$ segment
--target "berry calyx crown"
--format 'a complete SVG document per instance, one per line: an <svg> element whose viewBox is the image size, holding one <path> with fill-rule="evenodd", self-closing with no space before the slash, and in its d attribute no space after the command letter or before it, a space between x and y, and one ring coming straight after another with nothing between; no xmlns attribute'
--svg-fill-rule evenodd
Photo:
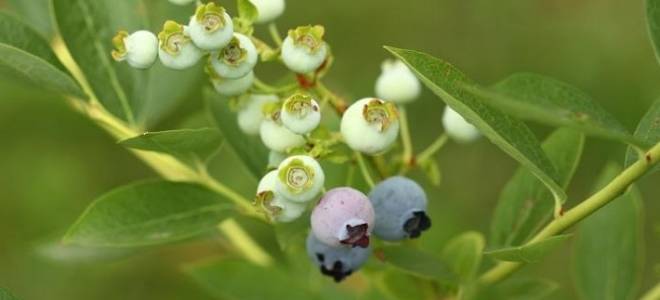
<svg viewBox="0 0 660 300"><path fill-rule="evenodd" d="M398 112L395 105L390 102L388 102L375 98L364 105L363 111L362 113L365 120L370 124L376 125L379 132L385 131L392 124L397 121L398 117Z"/></svg>
<svg viewBox="0 0 660 300"><path fill-rule="evenodd" d="M125 44L125 40L129 35L127 31L118 31L117 34L113 37L112 42L115 49L112 50L111 54L114 60L119 61L120 61L124 60L126 55L127 55L127 50Z"/></svg>
<svg viewBox="0 0 660 300"><path fill-rule="evenodd" d="M314 181L315 173L313 168L307 165L300 159L293 159L289 164L281 168L278 174L279 180L285 183L289 191L293 193L299 193L303 192L308 189L312 186Z"/></svg>
<svg viewBox="0 0 660 300"><path fill-rule="evenodd" d="M197 7L195 14L195 18L197 22L203 26L206 32L211 33L223 28L226 25L224 17L225 11L223 7L216 4L212 2L206 4L202 4Z"/></svg>
<svg viewBox="0 0 660 300"><path fill-rule="evenodd" d="M315 25L313 26L310 25L306 26L301 26L294 29L288 31L288 36L292 38L295 45L304 47L308 49L312 53L319 51L324 44L323 38L325 31L324 27L320 25Z"/></svg>
<svg viewBox="0 0 660 300"><path fill-rule="evenodd" d="M169 20L164 23L163 30L158 34L159 44L160 48L166 52L171 55L178 55L183 47L187 44L191 42L191 39L185 35L184 30L184 26L174 21Z"/></svg>
<svg viewBox="0 0 660 300"><path fill-rule="evenodd" d="M239 38L233 37L229 44L217 54L219 57L225 64L234 66L238 65L247 59L247 50L241 47Z"/></svg>
<svg viewBox="0 0 660 300"><path fill-rule="evenodd" d="M313 98L308 95L300 93L296 93L285 100L283 107L288 113L297 114L298 117L302 118L309 114L312 111L319 111L319 107L313 103Z"/></svg>
<svg viewBox="0 0 660 300"><path fill-rule="evenodd" d="M264 191L257 194L254 200L253 205L257 206L269 217L277 216L281 213L283 208L273 205L272 203L275 196L273 191Z"/></svg>

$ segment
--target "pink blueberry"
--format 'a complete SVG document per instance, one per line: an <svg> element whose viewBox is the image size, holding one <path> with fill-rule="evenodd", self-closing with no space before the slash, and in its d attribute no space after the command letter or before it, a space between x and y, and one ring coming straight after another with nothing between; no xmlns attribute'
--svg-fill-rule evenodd
<svg viewBox="0 0 660 300"><path fill-rule="evenodd" d="M314 209L311 215L311 221L312 231L318 240L330 246L349 246L366 248L369 244L369 239L374 223L374 210L371 203L366 195L354 189L347 187L343 187L330 190L325 194Z"/></svg>

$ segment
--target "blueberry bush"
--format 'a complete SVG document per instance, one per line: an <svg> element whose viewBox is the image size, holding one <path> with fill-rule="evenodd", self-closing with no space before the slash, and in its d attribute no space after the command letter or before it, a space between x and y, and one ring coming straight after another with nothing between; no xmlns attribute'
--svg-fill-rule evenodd
<svg viewBox="0 0 660 300"><path fill-rule="evenodd" d="M445 60L420 51L384 45L390 58L383 62L372 96L349 99L323 81L343 59L333 53L332 29L318 24L303 24L281 31L274 22L286 15L284 0L191 1L93 0L51 0L48 15L28 18L0 11L0 72L30 83L33 88L64 96L70 107L93 122L160 177L118 186L95 199L54 245L68 256L94 262L118 259L170 244L186 244L202 239L217 240L219 250L187 259L181 270L213 298L230 299L549 299L563 287L541 275L521 272L570 242L572 263L563 267L581 299L660 299L660 284L642 291L643 257L643 197L653 202L658 195L645 195L636 182L652 179L660 158L660 101L653 102L633 133L586 93L568 83L540 74L519 72L491 84L481 84ZM490 142L520 165L501 190L488 232L464 231L432 248L422 242L437 223L430 203L444 201L425 187L444 185L437 156L450 143L474 148L481 140ZM591 172L596 184L583 199L569 199L567 190L586 151L585 140L603 139L626 147L625 156ZM446 105L426 147L414 150L418 133L411 128L417 118L408 109L418 104L424 89ZM645 0L648 32L660 64L660 0ZM194 113L180 110L182 101L199 101L203 111ZM178 114L182 121L161 131L163 118ZM278 76L260 76L261 67L279 70ZM186 99L189 90L201 90L201 99ZM0 299L17 299L8 290L0 289ZM542 140L538 136L538 126L549 132ZM461 188L479 189L477 180ZM52 17L54 27L37 21ZM244 193L241 185L248 185L251 193ZM225 170L220 177L213 168Z"/></svg>

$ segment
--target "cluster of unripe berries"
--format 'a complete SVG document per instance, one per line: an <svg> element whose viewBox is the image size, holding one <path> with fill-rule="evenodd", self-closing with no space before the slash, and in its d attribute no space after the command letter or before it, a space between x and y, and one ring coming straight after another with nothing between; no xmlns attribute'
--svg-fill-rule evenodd
<svg viewBox="0 0 660 300"><path fill-rule="evenodd" d="M233 20L221 6L210 2L197 5L197 9L186 25L167 20L158 36L142 29L131 34L121 30L113 40L115 48L111 56L118 61L126 61L130 66L141 69L150 68L158 59L166 67L179 70L195 66L203 57L207 57L206 71L216 91L225 96L239 96L237 104L237 119L239 127L245 134L259 136L264 145L270 150L269 165L272 169L259 181L254 202L272 222L290 222L302 216L311 203L320 197L311 214L311 229L307 241L307 250L312 261L319 266L322 273L340 281L365 263L371 253L370 240L371 235L386 241L398 241L419 236L432 225L426 213L427 198L422 188L412 180L399 176L389 178L374 186L368 196L351 187L340 187L324 191L325 174L316 157L295 150L313 143L311 136L321 123L321 103L303 88L281 94L261 94L252 89L255 80L254 69L262 50L257 48L250 29L245 34L237 32L239 21ZM420 83L408 67L400 61L385 61L375 87L376 97L358 99L343 112L340 125L340 141L356 152L372 155L384 153L396 142L400 128L398 105L404 105L417 99L421 91ZM278 50L281 61L288 69L297 74L316 74L328 59L329 47L323 39L325 29L321 26L302 26L289 31ZM448 135L458 141L470 141L479 136L478 131L457 113L448 107L444 111L443 123ZM249 0L258 10L257 23L269 22L283 13L284 0ZM174 4L189 5L194 0L169 0Z"/></svg>

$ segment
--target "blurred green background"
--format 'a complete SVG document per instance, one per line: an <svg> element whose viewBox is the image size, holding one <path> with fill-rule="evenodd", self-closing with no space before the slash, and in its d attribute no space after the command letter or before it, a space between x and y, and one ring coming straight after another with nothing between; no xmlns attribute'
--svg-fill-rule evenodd
<svg viewBox="0 0 660 300"><path fill-rule="evenodd" d="M660 96L660 72L647 37L642 0L407 0L290 0L285 15L277 22L281 30L303 24L324 24L337 61L326 82L349 100L371 95L381 61L387 57L382 45L422 50L451 62L481 83L491 83L513 72L529 71L548 75L573 84L585 91L632 130L641 116L655 98ZM55 241L93 199L114 187L142 178L156 177L153 173L91 122L69 109L60 97L34 91L30 86L0 77L0 250L0 285L27 299L208 299L207 295L182 273L180 265L215 253L221 247L215 239L145 250L118 260L90 263L53 260L68 254L50 251L47 245ZM431 199L431 213L435 227L421 241L428 249L440 249L447 239L463 230L478 230L487 234L491 215L501 188L517 167L516 163L487 141L467 145L450 144L438 155L444 179L440 188L432 188L420 174L414 174L426 187ZM646 202L646 264L643 291L660 278L660 173L639 182ZM624 145L589 138L582 162L569 191L570 205L587 196L597 173L607 160L623 161ZM421 99L409 108L415 148L422 149L442 131L440 120L443 103L426 91ZM571 281L569 244L538 263L521 271L558 281L562 288L551 299L574 299L575 293ZM192 92L177 113L161 123L156 129L171 129L184 118L184 113L194 113L201 108L200 92ZM237 184L240 191L250 193L254 183L240 179L245 172L226 171L219 176ZM0 7L20 13L23 5L45 5L43 0L0 1ZM230 152L221 159L226 166L238 164ZM549 128L534 126L540 139L548 133ZM46 16L41 26L48 26Z"/></svg>

